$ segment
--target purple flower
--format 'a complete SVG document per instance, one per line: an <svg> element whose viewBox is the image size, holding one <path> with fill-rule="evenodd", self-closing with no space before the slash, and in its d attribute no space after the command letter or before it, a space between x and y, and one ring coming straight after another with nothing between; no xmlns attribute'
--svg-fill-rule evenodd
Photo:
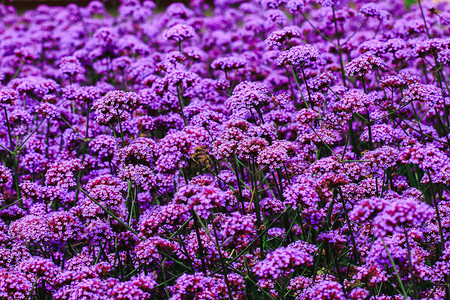
<svg viewBox="0 0 450 300"><path fill-rule="evenodd" d="M180 42L187 39L194 37L195 33L195 31L193 27L186 24L177 24L168 29L164 32L164 35L165 39L169 40L173 40L177 42Z"/></svg>
<svg viewBox="0 0 450 300"><path fill-rule="evenodd" d="M117 143L115 138L111 136L107 135L100 135L96 137L89 143L91 153L97 156L100 160L105 161L109 161L113 158L115 153L117 150Z"/></svg>
<svg viewBox="0 0 450 300"><path fill-rule="evenodd" d="M261 199L260 204L262 211L267 212L271 214L273 213L275 214L283 212L286 208L286 206L281 200L270 198L266 198L262 200Z"/></svg>
<svg viewBox="0 0 450 300"><path fill-rule="evenodd" d="M36 114L41 117L49 119L56 119L60 117L60 114L57 107L50 103L46 102L44 103L43 103L36 108Z"/></svg>
<svg viewBox="0 0 450 300"><path fill-rule="evenodd" d="M167 84L173 86L181 86L184 90L199 82L200 78L199 77L196 73L188 71L175 70L175 71L168 74L165 78L166 85Z"/></svg>
<svg viewBox="0 0 450 300"><path fill-rule="evenodd" d="M258 82L243 82L236 86L230 98L225 102L228 106L233 112L235 111L250 110L263 105L271 100L267 87L263 84Z"/></svg>
<svg viewBox="0 0 450 300"><path fill-rule="evenodd" d="M439 51L438 58L439 63L443 64L444 65L449 65L450 63L450 50L444 50L440 52Z"/></svg>
<svg viewBox="0 0 450 300"><path fill-rule="evenodd" d="M375 69L383 67L383 61L379 58L371 54L366 54L359 57L346 64L344 69L347 76L358 77L363 77L370 72Z"/></svg>
<svg viewBox="0 0 450 300"><path fill-rule="evenodd" d="M50 229L47 222L46 218L42 216L28 215L18 220L11 224L10 228L10 232L12 236L17 237L17 239L27 243L31 243L33 242L38 243L48 241L50 238Z"/></svg>
<svg viewBox="0 0 450 300"><path fill-rule="evenodd" d="M10 105L12 105L18 100L19 96L17 92L13 89L7 88L1 88L0 91L0 108L5 108Z"/></svg>
<svg viewBox="0 0 450 300"><path fill-rule="evenodd" d="M311 109L301 109L298 113L296 117L299 123L307 125L308 124L312 124L313 121L319 117L319 114L315 111Z"/></svg>
<svg viewBox="0 0 450 300"><path fill-rule="evenodd" d="M174 198L175 203L186 204L189 208L194 210L198 215L200 217L207 219L211 213L211 211L225 206L227 198L227 194L218 188L210 185L202 186L197 185L193 184L189 184L183 187L182 187L175 193Z"/></svg>
<svg viewBox="0 0 450 300"><path fill-rule="evenodd" d="M140 104L140 99L138 95L133 92L115 91L111 91L104 96L100 99L95 102L93 107L97 114L96 119L99 124L103 125L107 125L114 124L123 119L126 114L133 109L137 108Z"/></svg>
<svg viewBox="0 0 450 300"><path fill-rule="evenodd" d="M301 35L299 28L293 26L289 26L279 30L275 31L269 34L269 35L265 41L267 44L281 47L291 39L293 38L300 37Z"/></svg>
<svg viewBox="0 0 450 300"><path fill-rule="evenodd" d="M211 63L211 67L215 70L220 70L227 71L235 69L243 68L247 65L247 61L245 59L238 57L221 57L216 59Z"/></svg>
<svg viewBox="0 0 450 300"><path fill-rule="evenodd" d="M405 96L402 100L403 103L407 103L411 101L416 101L427 104L431 106L442 104L444 101L442 94L442 90L439 88L433 85L418 84L414 84L409 86L405 93Z"/></svg>
<svg viewBox="0 0 450 300"><path fill-rule="evenodd" d="M67 188L75 186L76 184L74 176L74 173L82 169L83 167L79 159L69 159L71 160L66 160L59 162L54 163L49 169L45 175L45 183L48 185L54 185L59 186L63 188Z"/></svg>
<svg viewBox="0 0 450 300"><path fill-rule="evenodd" d="M224 246L230 249L235 249L239 250L244 248L250 244L256 237L255 216L249 215L243 215L238 212L233 212L230 216L226 217L226 218L221 226L222 227L220 233L225 238L225 244Z"/></svg>
<svg viewBox="0 0 450 300"><path fill-rule="evenodd" d="M378 265L379 264L371 263L367 263L363 265L356 267L357 273L355 277L353 277L357 280L368 283L371 286L373 286L380 283L385 282L388 280L388 274L387 272L383 270L383 267Z"/></svg>
<svg viewBox="0 0 450 300"><path fill-rule="evenodd" d="M287 18L284 12L278 9L271 9L267 11L266 11L264 15L265 18L268 22L268 27L270 27L273 25L285 26L287 23Z"/></svg>
<svg viewBox="0 0 450 300"><path fill-rule="evenodd" d="M275 141L271 146L265 147L259 152L256 160L259 164L268 165L271 170L281 168L283 167L290 157L294 156L296 151L296 147L293 143L286 141Z"/></svg>
<svg viewBox="0 0 450 300"><path fill-rule="evenodd" d="M309 83L309 87L314 91L319 91L331 85L332 82L336 80L336 76L331 72L330 71L326 71L326 72L320 74L312 79Z"/></svg>
<svg viewBox="0 0 450 300"><path fill-rule="evenodd" d="M23 273L14 271L9 271L5 269L1 268L0 271L0 297L7 299L9 298L20 299L26 299L30 293L33 287L33 282L26 277Z"/></svg>
<svg viewBox="0 0 450 300"><path fill-rule="evenodd" d="M160 255L165 253L169 254L177 250L180 247L175 243L170 241L159 237L153 237L141 242L136 246L135 251L136 256L140 263L144 263L148 265L160 263L162 256Z"/></svg>
<svg viewBox="0 0 450 300"><path fill-rule="evenodd" d="M331 7L335 6L339 4L339 0L319 0L318 2L324 7Z"/></svg>
<svg viewBox="0 0 450 300"><path fill-rule="evenodd" d="M323 299L330 300L342 300L347 299L344 294L342 285L335 281L329 280L323 280L309 288L304 291L300 296L301 298L315 300Z"/></svg>
<svg viewBox="0 0 450 300"><path fill-rule="evenodd" d="M349 217L356 222L363 223L371 220L389 204L388 200L384 198L374 197L369 197L371 198L363 199L359 200L354 206L352 210L349 214Z"/></svg>
<svg viewBox="0 0 450 300"><path fill-rule="evenodd" d="M368 290L367 290L363 288L357 287L353 289L349 294L350 299L355 300L363 300L368 298L370 294Z"/></svg>
<svg viewBox="0 0 450 300"><path fill-rule="evenodd" d="M277 279L285 276L294 271L294 268L301 266L307 266L311 265L313 261L313 257L308 248L308 245L298 244L300 245L292 244L286 247L280 247L269 253L265 259L255 264L253 268L254 273L261 278L272 279Z"/></svg>
<svg viewBox="0 0 450 300"><path fill-rule="evenodd" d="M237 153L242 159L249 160L255 157L259 154L263 153L263 151L267 148L269 144L266 139L259 137L246 137L240 141L237 147ZM278 159L275 157L271 157L275 160ZM264 152L269 155L271 155L266 152L268 151ZM260 158L264 160L264 157ZM281 160L284 158L280 158Z"/></svg>
<svg viewBox="0 0 450 300"><path fill-rule="evenodd" d="M117 284L117 280L112 280L104 281L98 278L90 278L86 279L83 279L80 281L72 283L74 284L67 285L57 291L53 294L54 298L58 300L66 300L87 299L98 300L105 299L110 289Z"/></svg>
<svg viewBox="0 0 450 300"><path fill-rule="evenodd" d="M315 180L311 177L306 175L298 176L295 183L287 187L283 195L284 195L286 205L292 205L292 208L295 209L306 207L315 207L320 200L318 195L315 189Z"/></svg>
<svg viewBox="0 0 450 300"><path fill-rule="evenodd" d="M310 278L302 276L299 276L292 278L289 283L289 288L297 293L298 293L305 289L309 287L313 284L313 280Z"/></svg>
<svg viewBox="0 0 450 300"><path fill-rule="evenodd" d="M146 237L152 236L156 234L161 234L175 230L179 226L187 221L189 217L189 208L187 205L181 204L170 203L163 206L157 207L153 207L147 212L143 215L139 223L139 228L140 234Z"/></svg>
<svg viewBox="0 0 450 300"><path fill-rule="evenodd" d="M193 274L184 274L179 277L176 282L174 286L170 287L173 294L170 300L179 300L192 298L205 299L216 299L222 295L225 296L226 294L226 287L224 281L217 278L204 276L200 273Z"/></svg>
<svg viewBox="0 0 450 300"><path fill-rule="evenodd" d="M6 167L2 165L0 165L0 185L4 186L8 185L12 183L12 174L11 170L10 170Z"/></svg>
<svg viewBox="0 0 450 300"><path fill-rule="evenodd" d="M73 56L68 56L62 58L60 63L59 66L61 74L70 76L71 77L77 74L83 73L84 69L81 65L81 64L77 58Z"/></svg>
<svg viewBox="0 0 450 300"><path fill-rule="evenodd" d="M430 39L416 43L414 46L413 51L413 55L417 57L423 57L427 55L428 54L434 55L449 47L450 45L450 39L446 38L447 39L435 38L434 39Z"/></svg>
<svg viewBox="0 0 450 300"><path fill-rule="evenodd" d="M14 50L14 54L19 60L24 62L27 61L31 61L36 59L39 57L39 53L36 48L37 47L26 46L18 49Z"/></svg>
<svg viewBox="0 0 450 300"><path fill-rule="evenodd" d="M53 284L54 279L61 270L61 269L54 264L50 259L46 259L38 257L31 257L22 261L17 265L16 270L24 274L28 277L30 281L34 282L35 284L42 285L47 289L51 290L51 286L47 286Z"/></svg>
<svg viewBox="0 0 450 300"><path fill-rule="evenodd" d="M449 102L448 77L450 57L450 4L425 4L405 7L404 1L270 0L194 0L162 6L151 0L122 0L114 16L109 14L102 1L91 1L85 8L72 3L65 7L43 6L18 14L12 5L0 5L0 299L177 299L248 299L262 295L290 299L381 299L424 298L443 299L450 274L450 201ZM303 108L301 98L308 100L310 108Z"/></svg>
<svg viewBox="0 0 450 300"><path fill-rule="evenodd" d="M390 13L386 10L382 8L383 7L373 2L371 3L366 3L362 5L359 11L361 15L365 16L366 17L372 17L376 18L380 20L384 20L389 19L390 15Z"/></svg>
<svg viewBox="0 0 450 300"><path fill-rule="evenodd" d="M399 152L396 148L388 146L383 146L375 150L366 152L363 156L363 160L370 161L366 165L369 172L376 173L381 176L384 174L385 170L391 167L395 166L399 158Z"/></svg>
<svg viewBox="0 0 450 300"><path fill-rule="evenodd" d="M157 286L156 276L152 273L148 275L141 275L134 277L129 281L124 282L120 282L114 285L108 294L111 299L124 300L129 300L146 299L150 299L152 290Z"/></svg>
<svg viewBox="0 0 450 300"><path fill-rule="evenodd" d="M141 164L150 166L152 164L156 151L156 144L153 140L149 138L145 138L141 137L134 140L127 146L117 151L116 155L119 162L123 164Z"/></svg>
<svg viewBox="0 0 450 300"><path fill-rule="evenodd" d="M156 166L159 171L166 173L171 173L186 165L188 159L190 159L190 155L194 154L197 147L206 147L210 141L211 138L206 130L201 127L187 126L181 131L177 131L171 134L166 135L157 145L157 153L159 157L156 162Z"/></svg>
<svg viewBox="0 0 450 300"><path fill-rule="evenodd" d="M80 236L82 225L78 219L73 215L68 212L62 211L60 212L55 212L51 214L48 218L48 225L52 239L59 241L77 240Z"/></svg>
<svg viewBox="0 0 450 300"><path fill-rule="evenodd" d="M342 97L339 102L335 103L333 109L337 111L341 111L351 113L365 113L368 107L373 101L371 95L366 94L362 91L357 89L353 89L344 93Z"/></svg>
<svg viewBox="0 0 450 300"><path fill-rule="evenodd" d="M103 28L100 28L95 32L93 37L94 37L97 44L102 47L107 47L112 45L117 42L118 38L118 34L115 28L105 27L101 27Z"/></svg>
<svg viewBox="0 0 450 300"><path fill-rule="evenodd" d="M293 14L297 14L303 12L304 9L307 2L306 0L288 0L285 5L285 6L289 13Z"/></svg>
<svg viewBox="0 0 450 300"><path fill-rule="evenodd" d="M389 204L374 218L373 222L375 226L374 231L375 234L382 237L396 232L402 232L410 227L419 227L434 217L435 213L433 209L428 205L411 198L404 199L397 199Z"/></svg>
<svg viewBox="0 0 450 300"><path fill-rule="evenodd" d="M315 47L311 45L303 45L299 46L295 46L288 50L282 52L277 59L277 64L280 65L292 65L292 66L304 68L312 66L316 62L319 57L319 50Z"/></svg>
<svg viewBox="0 0 450 300"><path fill-rule="evenodd" d="M285 2L285 0L260 0L260 2L263 8L266 9L273 9L277 8Z"/></svg>
<svg viewBox="0 0 450 300"><path fill-rule="evenodd" d="M9 123L12 128L12 131L13 135L18 136L22 136L27 134L29 126L31 125L32 121L32 117L28 111L20 109L17 109L8 114L8 119Z"/></svg>

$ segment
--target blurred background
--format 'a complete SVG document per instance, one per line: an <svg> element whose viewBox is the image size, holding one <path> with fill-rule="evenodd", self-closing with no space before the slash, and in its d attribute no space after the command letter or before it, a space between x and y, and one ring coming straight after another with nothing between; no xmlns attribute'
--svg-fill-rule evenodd
<svg viewBox="0 0 450 300"><path fill-rule="evenodd" d="M8 5L11 5L15 7L19 13L30 9L34 9L38 6L43 4L53 6L65 6L71 3L74 3L80 6L85 6L92 1L84 0L12 0L14 1L8 0L1 0L1 3ZM171 3L180 2L187 4L191 1L189 0L153 0L157 5L159 7L163 8L171 4ZM107 9L113 9L119 5L120 1L118 0L106 0L102 1L105 5ZM214 2L213 0L204 2L210 3Z"/></svg>
<svg viewBox="0 0 450 300"><path fill-rule="evenodd" d="M43 4L47 5L56 6L65 6L71 3L74 3L80 6L85 6L91 1L83 0L76 0L78 1L70 0L0 0L4 4L11 5L15 7L19 13L30 9L34 9L38 6ZM162 8L166 7L172 3L181 2L187 5L191 0L153 0L157 5L158 7ZM108 9L113 10L117 7L120 1L118 0L105 0L101 2L103 2ZM417 3L417 0L405 0L405 4L408 6L412 4ZM204 2L212 4L214 0L205 0ZM432 0L435 2L446 1L450 1L450 0ZM353 0L356 2L359 0Z"/></svg>

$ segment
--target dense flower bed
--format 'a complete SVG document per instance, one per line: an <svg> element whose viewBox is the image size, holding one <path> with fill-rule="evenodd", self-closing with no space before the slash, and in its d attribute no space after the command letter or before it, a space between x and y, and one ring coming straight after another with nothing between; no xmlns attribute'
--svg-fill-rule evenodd
<svg viewBox="0 0 450 300"><path fill-rule="evenodd" d="M71 4L64 8L41 6L20 16L10 6L0 6L0 192L0 299L238 299L442 299L450 297L450 116L450 3L419 2L406 9L403 0L360 1L334 0L216 0L212 7L200 0L192 0L189 7L176 2L161 12L152 1L122 1L117 16L108 15L101 1L93 1L85 8Z"/></svg>

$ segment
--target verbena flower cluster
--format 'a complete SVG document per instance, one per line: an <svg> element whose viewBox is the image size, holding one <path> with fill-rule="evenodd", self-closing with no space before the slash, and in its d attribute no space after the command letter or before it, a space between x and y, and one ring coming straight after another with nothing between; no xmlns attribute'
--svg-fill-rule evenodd
<svg viewBox="0 0 450 300"><path fill-rule="evenodd" d="M42 6L19 15L12 6L0 6L0 299L120 299L215 299L374 299L450 299L450 2L420 1L407 7L402 0L253 0L191 0L189 4L173 3L163 9L151 1L123 0L111 15L101 1L90 1L86 8L71 4L64 7Z"/></svg>

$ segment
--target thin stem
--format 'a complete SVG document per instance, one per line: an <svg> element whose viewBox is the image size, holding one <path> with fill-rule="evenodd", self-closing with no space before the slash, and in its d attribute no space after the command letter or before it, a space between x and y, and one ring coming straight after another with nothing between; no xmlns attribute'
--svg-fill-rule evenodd
<svg viewBox="0 0 450 300"><path fill-rule="evenodd" d="M138 236L140 234L127 224L121 220L106 208L102 205L95 199L89 195L89 193L85 190L83 188L79 187L79 190L91 200L93 201L103 210L110 216L117 221L131 232ZM141 240L144 240L144 238L141 238Z"/></svg>
<svg viewBox="0 0 450 300"><path fill-rule="evenodd" d="M445 242L445 240L443 232L442 223L439 209L437 200L436 199L436 194L432 180L431 175L429 171L427 171L427 173L429 180L429 185L431 188L432 197L433 201L433 205L435 208L437 221L439 230L440 238L440 247L437 247L438 256L440 256L441 252L444 248Z"/></svg>
<svg viewBox="0 0 450 300"><path fill-rule="evenodd" d="M228 278L228 270L223 257L222 252L217 241L218 241L218 236L217 232L216 227L213 222L213 229L215 237L215 242L219 255L220 262L223 270L224 279L227 287L227 292L230 299L230 300L233 299L230 284Z"/></svg>
<svg viewBox="0 0 450 300"><path fill-rule="evenodd" d="M335 7L333 4L332 9L333 15L333 19L335 30L336 37L337 43L338 52L340 64L341 73L344 86L346 86L345 76L343 60L342 55L341 47L340 42L338 29L336 15L335 11Z"/></svg>
<svg viewBox="0 0 450 300"><path fill-rule="evenodd" d="M335 46L337 45L328 37L321 32L317 27L312 24L306 16L302 13L301 14L303 17L312 28L327 41L329 42Z"/></svg>
<svg viewBox="0 0 450 300"><path fill-rule="evenodd" d="M17 152L21 150L23 146L31 137L38 129L43 123L46 119L45 117L36 127L19 146L14 149L14 152Z"/></svg>
<svg viewBox="0 0 450 300"><path fill-rule="evenodd" d="M239 202L240 200L243 215L246 215L245 207L243 199L242 188L240 183L239 174L240 173L238 168L237 157L235 156L233 160L234 167L235 171L235 174L237 178L237 181L239 193Z"/></svg>
<svg viewBox="0 0 450 300"><path fill-rule="evenodd" d="M313 103L312 101L310 89L308 85L305 73L303 68L300 68L303 76L304 81L307 91L309 99L309 100L311 107L313 107Z"/></svg>
<svg viewBox="0 0 450 300"><path fill-rule="evenodd" d="M424 24L428 38L431 38L427 24L424 12L421 4L421 0L418 0L418 2L421 13L424 23Z"/></svg>
<svg viewBox="0 0 450 300"><path fill-rule="evenodd" d="M352 33L352 35L340 46L343 46L348 42L359 32L361 28L365 25L369 18L367 17L366 17L358 29Z"/></svg>
<svg viewBox="0 0 450 300"><path fill-rule="evenodd" d="M246 254L249 249L258 241L280 218L291 209L290 205L278 216L267 226L265 226L265 229L261 231L258 235L251 243L232 259L228 261L228 265L231 266L231 264L238 260L242 255ZM220 269L216 270L210 274L211 276L220 272Z"/></svg>
<svg viewBox="0 0 450 300"><path fill-rule="evenodd" d="M385 243L384 238L381 238L383 245L388 255L390 261L392 265L396 275L398 282L399 282L403 297L405 298L403 299L407 299L407 293L404 286L398 271L393 260L391 255Z"/></svg>
<svg viewBox="0 0 450 300"><path fill-rule="evenodd" d="M310 108L305 98L301 89L301 87L299 83L298 77L292 65L290 64L289 66L296 83L297 87L300 92L302 96L303 101L306 107L307 108L309 109Z"/></svg>
<svg viewBox="0 0 450 300"><path fill-rule="evenodd" d="M349 228L350 232L351 239L353 247L353 253L358 264L360 264L361 263L359 254L354 236L353 229L351 225L347 210L345 201L343 195L342 191L339 187L339 191L342 202L343 207L346 220L348 228Z"/></svg>
<svg viewBox="0 0 450 300"><path fill-rule="evenodd" d="M194 226L197 238L199 248L199 252L202 268L202 270L205 276L207 275L206 268L206 264L204 258L204 254L203 247L200 234L198 225L199 219L199 218L196 212L192 209L191 213L193 216L194 222Z"/></svg>
<svg viewBox="0 0 450 300"><path fill-rule="evenodd" d="M407 247L408 260L411 278L412 280L412 284L415 298L417 299L418 292L417 291L417 287L415 281L415 277L412 263L411 254L411 250L409 242L408 234L406 230L406 228L404 231L405 239Z"/></svg>
<svg viewBox="0 0 450 300"><path fill-rule="evenodd" d="M125 142L124 137L122 125L119 111L117 109L116 112L117 110L117 115L119 126L120 133L121 137L122 147L126 146L125 145Z"/></svg>
<svg viewBox="0 0 450 300"><path fill-rule="evenodd" d="M256 177L256 167L255 158L252 158L251 167L252 173L251 171L252 182L252 186L254 193L253 197L254 199L255 206L256 220L257 230L258 232L261 228L262 223L261 216L261 212L259 202L258 181ZM264 258L264 248L263 237L262 237L260 242L261 258Z"/></svg>
<svg viewBox="0 0 450 300"><path fill-rule="evenodd" d="M187 126L188 124L187 120L184 114L184 103L182 93L181 85L179 83L177 86L177 96L180 107L180 114L184 122L184 125Z"/></svg>

